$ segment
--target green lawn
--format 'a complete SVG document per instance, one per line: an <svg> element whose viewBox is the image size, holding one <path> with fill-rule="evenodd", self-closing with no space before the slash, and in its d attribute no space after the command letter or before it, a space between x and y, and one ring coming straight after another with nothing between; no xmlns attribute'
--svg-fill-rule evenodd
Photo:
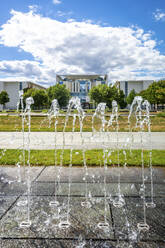
<svg viewBox="0 0 165 248"><path fill-rule="evenodd" d="M31 150L31 158L30 163L34 166L45 166L54 165L54 150ZM15 166L19 161L22 165L22 150L16 150L12 149L10 150L0 150L0 165L4 166L7 165L11 165ZM125 160L125 156L123 150L120 150L119 157L120 165L123 166L126 162L128 166L141 166L141 150L132 150L131 154L130 151L126 149L126 154L127 160ZM103 150L87 150L85 154L86 156L86 161L88 166L103 166ZM165 151L161 150L152 150L152 162L153 166L165 166ZM73 150L73 160L72 162L73 166L83 166L83 159L81 150ZM117 151L113 151L108 157L107 162L108 166L118 166L118 160ZM67 167L70 163L70 150L64 150L63 165ZM149 161L149 152L144 150L144 165L148 167ZM57 150L57 158L58 166L60 163L60 158L61 150ZM27 161L27 151L26 153L26 163ZM108 153L110 151L107 151L107 155Z"/></svg>
<svg viewBox="0 0 165 248"><path fill-rule="evenodd" d="M19 116L0 116L0 131L21 131L22 127L22 118ZM49 127L49 121L47 117L40 116L36 117L37 116L32 116L31 119L31 131L54 131L54 121L52 118L52 122L50 128ZM165 117L163 116L154 116L152 117L151 118L151 130L154 132L160 131L161 132L165 132ZM129 131L128 121L128 117L126 116L120 116L119 119L119 131ZM92 131L92 116L86 116L83 123L83 130L84 132L88 131ZM57 132L58 131L62 131L64 126L65 118L66 117L62 116L58 118ZM70 131L72 130L72 126L73 118L69 116L69 120L68 123L66 127L66 131ZM99 119L95 119L94 124L95 129L98 130L101 126L101 122ZM78 118L77 119L75 125L75 131L79 131L80 129ZM28 129L27 122L25 122L25 131L29 130ZM132 122L132 126L135 126L135 118ZM116 127L110 129L110 131L115 131ZM106 117L107 120L109 120L109 117ZM139 131L135 129L134 129L133 131Z"/></svg>

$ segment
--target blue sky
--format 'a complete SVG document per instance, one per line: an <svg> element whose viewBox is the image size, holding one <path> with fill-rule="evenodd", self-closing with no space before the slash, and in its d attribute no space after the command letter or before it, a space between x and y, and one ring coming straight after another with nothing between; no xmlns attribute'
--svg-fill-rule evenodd
<svg viewBox="0 0 165 248"><path fill-rule="evenodd" d="M116 1L104 0L24 0L6 0L0 2L0 79L7 79L31 80L46 85L52 85L55 81L55 75L58 73L64 74L69 73L108 73L110 81L134 79L154 79L165 78L165 0L120 0Z"/></svg>

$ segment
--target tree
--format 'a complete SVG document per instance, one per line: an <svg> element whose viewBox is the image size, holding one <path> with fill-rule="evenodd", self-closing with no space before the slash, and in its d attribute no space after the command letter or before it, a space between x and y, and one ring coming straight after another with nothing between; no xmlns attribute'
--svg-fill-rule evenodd
<svg viewBox="0 0 165 248"><path fill-rule="evenodd" d="M3 106L3 110L4 108L6 103L10 101L8 100L10 100L7 92L5 91L1 91L0 96L0 104L4 105Z"/></svg>
<svg viewBox="0 0 165 248"><path fill-rule="evenodd" d="M35 106L39 109L44 108L42 107L47 107L48 105L48 95L46 91L42 89L36 89L32 95L32 96L34 100L34 106Z"/></svg>
<svg viewBox="0 0 165 248"><path fill-rule="evenodd" d="M123 91L118 91L118 89L114 86L110 87L107 85L99 85L92 88L89 93L90 98L95 101L95 103L105 102L110 109L112 106L112 101L115 100L117 101L120 106L121 107L125 107L124 100L124 95Z"/></svg>
<svg viewBox="0 0 165 248"><path fill-rule="evenodd" d="M142 90L138 95L142 96L142 98L148 100L148 94L147 90Z"/></svg>
<svg viewBox="0 0 165 248"><path fill-rule="evenodd" d="M136 93L134 89L133 90L132 89L126 99L127 104L132 104L133 101L135 96L136 96Z"/></svg>
<svg viewBox="0 0 165 248"><path fill-rule="evenodd" d="M47 89L49 100L50 103L53 99L57 99L60 106L61 107L65 107L68 103L70 98L70 94L69 90L67 90L65 85L55 84L57 85L52 86Z"/></svg>
<svg viewBox="0 0 165 248"><path fill-rule="evenodd" d="M123 90L119 90L118 93L118 97L117 101L120 106L120 108L125 108L127 106L127 102L125 100L125 96Z"/></svg>
<svg viewBox="0 0 165 248"><path fill-rule="evenodd" d="M140 92L140 95L145 99L147 99L150 103L155 105L156 104L164 104L165 102L165 80L161 80L157 82L153 82L147 89Z"/></svg>
<svg viewBox="0 0 165 248"><path fill-rule="evenodd" d="M24 101L27 97L31 97L29 96L33 97L34 101L34 103L33 107L39 109L44 108L42 107L47 107L48 105L48 96L46 91L42 89L38 89L33 88L29 89L24 93Z"/></svg>
<svg viewBox="0 0 165 248"><path fill-rule="evenodd" d="M157 99L161 104L165 104L165 88L160 88L156 90Z"/></svg>

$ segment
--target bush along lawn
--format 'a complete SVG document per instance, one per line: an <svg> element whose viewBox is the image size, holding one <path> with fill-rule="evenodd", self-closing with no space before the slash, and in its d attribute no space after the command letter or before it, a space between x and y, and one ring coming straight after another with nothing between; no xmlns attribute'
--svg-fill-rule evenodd
<svg viewBox="0 0 165 248"><path fill-rule="evenodd" d="M118 151L106 150L107 151L99 150L88 150L85 152L86 162L88 166L104 166L104 151L106 156L108 166L118 166L118 164L121 166L141 166L141 150L119 150L119 161L118 158ZM54 150L31 150L31 157L30 162L31 166L53 166L55 163ZM9 165L11 166L15 166L19 163L23 166L23 155L22 150L18 150L12 149L4 150L0 149L0 165L3 166ZM164 157L165 151L163 150L152 150L152 166L165 166L165 155ZM72 166L82 166L84 165L83 161L82 150L73 150L73 155ZM68 166L70 163L70 150L64 150L63 159L63 166ZM149 167L149 151L144 151L144 163L145 167ZM62 150L57 150L57 165L60 165L60 157ZM27 163L27 151L25 151L25 166Z"/></svg>

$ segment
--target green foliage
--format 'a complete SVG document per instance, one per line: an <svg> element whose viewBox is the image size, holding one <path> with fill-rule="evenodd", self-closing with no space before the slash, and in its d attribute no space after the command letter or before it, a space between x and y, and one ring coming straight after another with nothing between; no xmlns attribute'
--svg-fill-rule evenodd
<svg viewBox="0 0 165 248"><path fill-rule="evenodd" d="M117 101L120 106L120 108L124 109L127 105L127 102L125 100L125 96L123 90L119 90L121 91L118 91L118 98L114 100L118 100Z"/></svg>
<svg viewBox="0 0 165 248"><path fill-rule="evenodd" d="M29 96L33 96L32 95L35 90L35 88L30 88L27 90L25 90L23 97L25 102L26 98L31 97Z"/></svg>
<svg viewBox="0 0 165 248"><path fill-rule="evenodd" d="M4 105L3 106L3 108L8 101L9 103L9 99L10 100L7 92L5 91L1 91L0 96L0 104Z"/></svg>
<svg viewBox="0 0 165 248"><path fill-rule="evenodd" d="M34 101L34 103L33 107L39 109L44 108L42 107L47 107L48 105L48 96L46 91L41 89L40 89L30 88L32 89L28 89L24 94L24 100L29 97L31 97L29 96L33 97Z"/></svg>
<svg viewBox="0 0 165 248"><path fill-rule="evenodd" d="M122 90L118 91L118 89L114 86L110 87L106 85L99 85L92 88L89 93L90 98L95 101L95 103L105 102L110 109L112 106L112 101L115 100L117 101L121 108L123 108L125 107L124 94Z"/></svg>
<svg viewBox="0 0 165 248"><path fill-rule="evenodd" d="M156 94L158 102L162 104L165 104L165 88L162 88L158 87L160 88L156 90Z"/></svg>
<svg viewBox="0 0 165 248"><path fill-rule="evenodd" d="M29 89L29 87L27 87L23 89L23 92L26 93Z"/></svg>
<svg viewBox="0 0 165 248"><path fill-rule="evenodd" d="M165 102L165 80L161 80L157 82L153 82L147 89L140 92L140 94L143 98L148 100L151 104L164 104Z"/></svg>
<svg viewBox="0 0 165 248"><path fill-rule="evenodd" d="M126 99L127 104L132 104L133 101L135 96L136 96L136 93L134 89L133 90L132 89Z"/></svg>
<svg viewBox="0 0 165 248"><path fill-rule="evenodd" d="M70 98L70 94L69 90L67 90L65 85L56 84L56 85L49 87L47 91L48 92L49 102L50 102L50 104L53 99L57 99L60 106L60 107L64 107L67 106L68 103Z"/></svg>

